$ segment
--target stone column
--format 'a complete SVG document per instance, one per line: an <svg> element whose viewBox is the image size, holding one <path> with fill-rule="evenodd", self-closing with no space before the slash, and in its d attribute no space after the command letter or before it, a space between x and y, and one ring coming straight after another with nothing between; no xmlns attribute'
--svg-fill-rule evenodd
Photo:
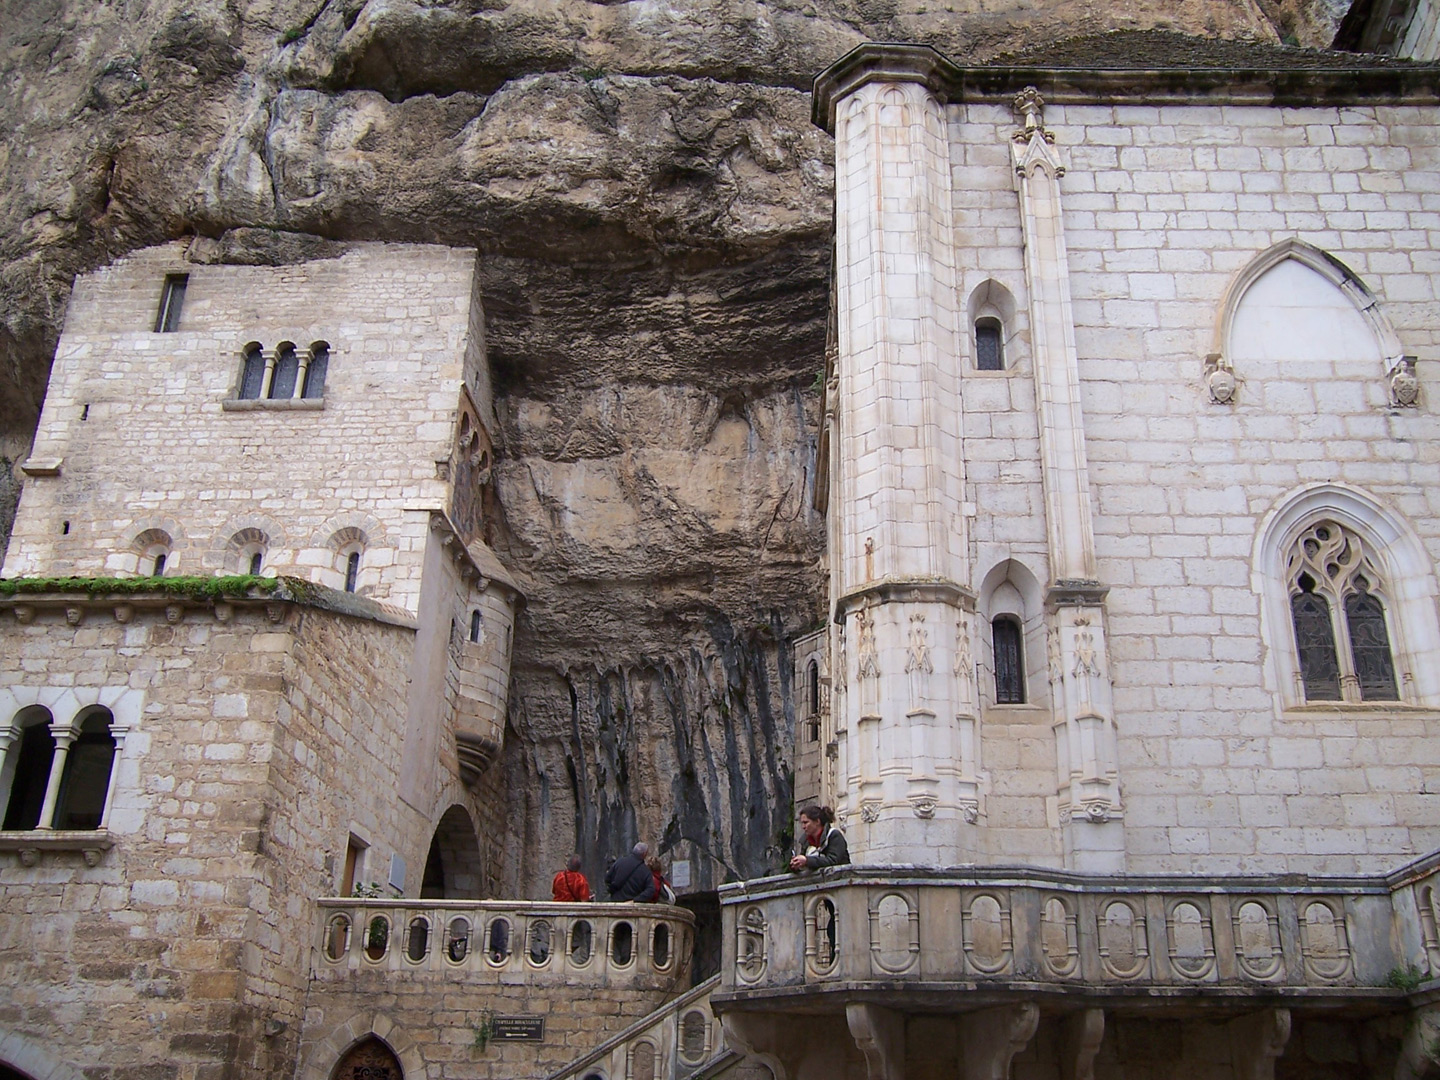
<svg viewBox="0 0 1440 1080"><path fill-rule="evenodd" d="M1042 126L1042 97L1030 86L1014 100L1023 125L1013 136L1012 149L1023 227L1051 580L1047 598L1049 612L1049 662L1057 753L1059 805L1067 864L1078 869L1120 871L1124 855L1111 684L1104 624L1105 587L1098 582L1074 328L1059 181L1065 170L1051 133Z"/></svg>
<svg viewBox="0 0 1440 1080"><path fill-rule="evenodd" d="M969 613L973 610L964 515L958 359L959 312L948 136L944 105L915 72L897 69L850 89L836 105L836 277L838 348L831 506L834 616L842 631L837 668L838 802L856 862L944 865L972 859L977 849L972 829L978 818L976 712Z"/></svg>
<svg viewBox="0 0 1440 1080"><path fill-rule="evenodd" d="M55 743L47 785L37 826L42 829L52 829L54 825L53 820L68 752L77 734L76 730L68 724L51 724L51 730Z"/></svg>
<svg viewBox="0 0 1440 1080"><path fill-rule="evenodd" d="M23 738L23 730L18 724L0 725L0 817L2 817L9 805L18 757L18 752L12 756L9 750Z"/></svg>
<svg viewBox="0 0 1440 1080"><path fill-rule="evenodd" d="M118 781L125 744L130 728L128 724L112 723L109 727L109 732L114 742L114 748L99 828L103 830L108 829L110 816Z"/></svg>

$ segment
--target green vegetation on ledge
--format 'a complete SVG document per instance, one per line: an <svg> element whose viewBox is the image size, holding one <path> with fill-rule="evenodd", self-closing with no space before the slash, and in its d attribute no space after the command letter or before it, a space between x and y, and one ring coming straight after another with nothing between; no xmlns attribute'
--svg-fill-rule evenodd
<svg viewBox="0 0 1440 1080"><path fill-rule="evenodd" d="M280 583L277 578L252 575L232 575L213 577L190 576L117 578L111 577L23 577L0 579L0 597L25 594L84 593L91 597L107 595L160 594L202 600L215 600L224 597L245 597L255 590L268 593L274 591Z"/></svg>

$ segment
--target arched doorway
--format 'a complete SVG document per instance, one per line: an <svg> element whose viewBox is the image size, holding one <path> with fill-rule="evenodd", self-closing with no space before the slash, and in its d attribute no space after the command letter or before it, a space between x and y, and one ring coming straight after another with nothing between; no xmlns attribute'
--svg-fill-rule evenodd
<svg viewBox="0 0 1440 1080"><path fill-rule="evenodd" d="M483 881L483 871L477 832L469 813L461 805L453 805L445 812L436 828L428 854L420 897L427 899L480 899Z"/></svg>
<svg viewBox="0 0 1440 1080"><path fill-rule="evenodd" d="M0 1080L33 1080L26 1074L0 1063Z"/></svg>
<svg viewBox="0 0 1440 1080"><path fill-rule="evenodd" d="M369 1036L355 1044L343 1055L332 1074L331 1080L403 1080L403 1070L398 1060L387 1044L377 1037Z"/></svg>

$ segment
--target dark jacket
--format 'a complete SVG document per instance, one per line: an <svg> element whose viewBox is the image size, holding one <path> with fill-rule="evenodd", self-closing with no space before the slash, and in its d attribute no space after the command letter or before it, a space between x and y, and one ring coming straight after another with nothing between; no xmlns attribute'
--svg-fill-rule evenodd
<svg viewBox="0 0 1440 1080"><path fill-rule="evenodd" d="M850 864L850 859L847 843L843 834L831 825L822 838L822 842L815 853L806 855L807 866L811 869L818 869L831 866Z"/></svg>
<svg viewBox="0 0 1440 1080"><path fill-rule="evenodd" d="M631 854L618 859L606 873L605 880L611 899L617 901L651 902L655 897L655 882L653 874L643 859Z"/></svg>

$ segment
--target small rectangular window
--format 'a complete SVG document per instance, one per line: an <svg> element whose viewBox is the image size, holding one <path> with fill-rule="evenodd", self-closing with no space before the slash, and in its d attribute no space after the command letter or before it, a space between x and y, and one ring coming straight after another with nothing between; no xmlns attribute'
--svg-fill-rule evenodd
<svg viewBox="0 0 1440 1080"><path fill-rule="evenodd" d="M987 371L1004 371L1004 362L1001 331L1000 325L995 319L979 319L975 325L976 365L978 370Z"/></svg>
<svg viewBox="0 0 1440 1080"><path fill-rule="evenodd" d="M188 275L166 275L164 286L155 325L155 333L172 333L178 330L181 313L188 281Z"/></svg>
<svg viewBox="0 0 1440 1080"><path fill-rule="evenodd" d="M1018 621L1011 617L1001 616L992 621L992 640L995 662L996 704L1025 704L1024 670L1022 655L1022 633Z"/></svg>

